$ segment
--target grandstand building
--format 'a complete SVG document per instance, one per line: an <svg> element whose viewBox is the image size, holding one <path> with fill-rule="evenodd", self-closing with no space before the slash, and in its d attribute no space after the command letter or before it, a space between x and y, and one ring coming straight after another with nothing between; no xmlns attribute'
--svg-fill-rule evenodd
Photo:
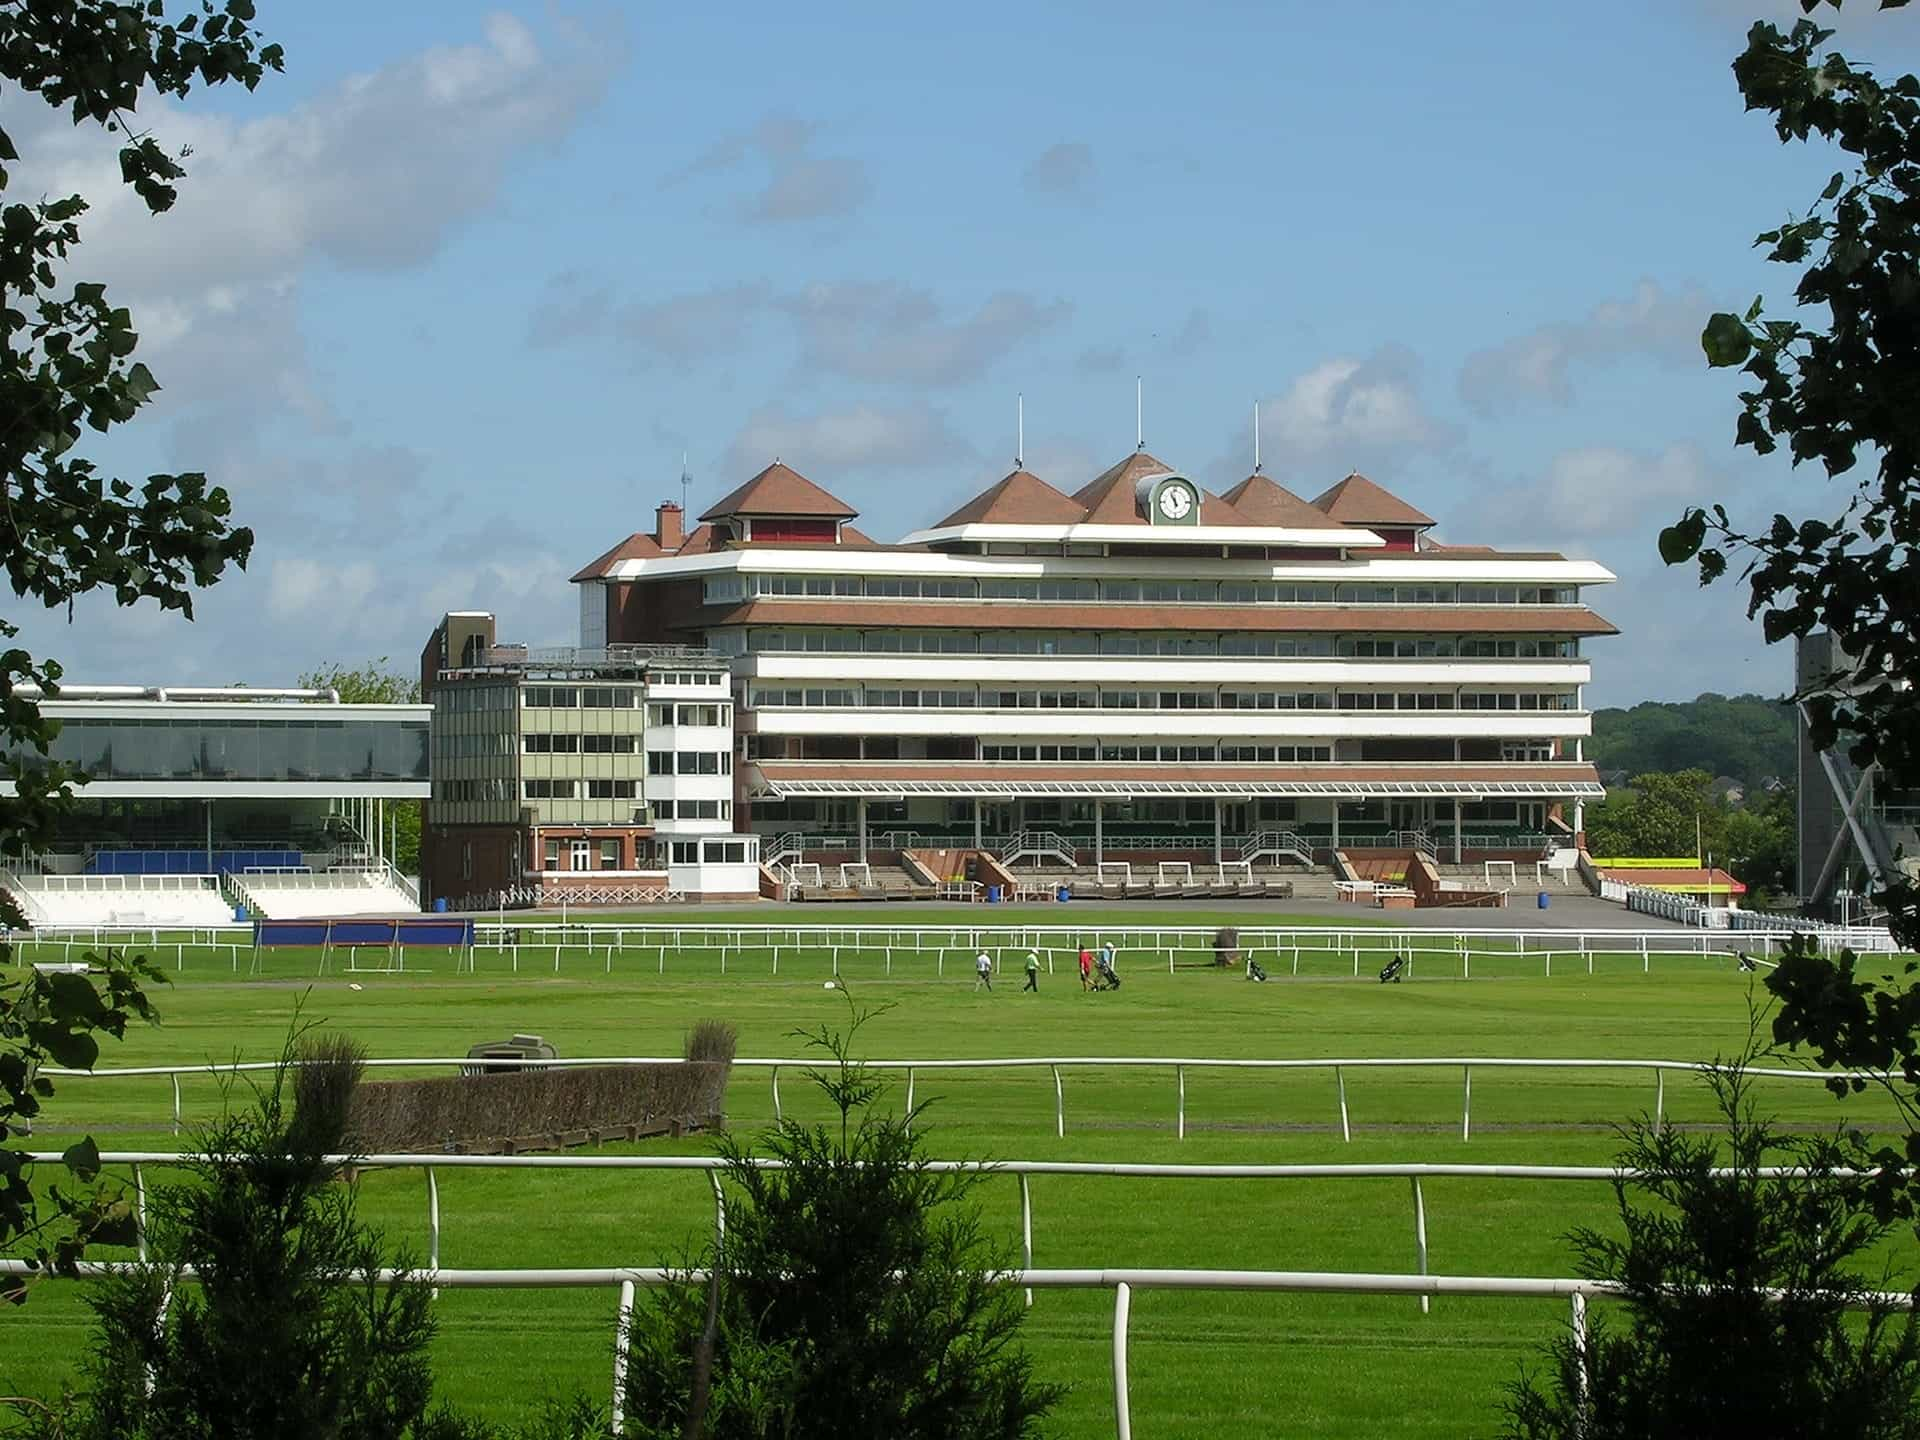
<svg viewBox="0 0 1920 1440"><path fill-rule="evenodd" d="M330 690L67 685L40 705L60 726L50 757L89 776L46 851L13 863L0 880L18 906L36 925L203 925L233 922L236 912L274 918L417 911L417 889L391 862L389 805L426 797L428 786L428 711L426 706L345 704Z"/></svg>
<svg viewBox="0 0 1920 1440"><path fill-rule="evenodd" d="M887 545L858 530L854 508L778 461L706 509L690 532L679 505L660 505L652 532L632 534L576 574L583 648L635 645L701 646L731 663L739 715L734 826L764 836L767 855L967 845L1010 859L1044 850L1079 865L1133 852L1234 860L1415 841L1444 858L1535 854L1580 830L1582 804L1604 793L1585 753L1589 639L1617 632L1586 604L1586 588L1615 578L1595 562L1437 542L1430 517L1357 473L1308 502L1259 471L1218 495L1140 449L1071 493L1020 467L934 524Z"/></svg>
<svg viewBox="0 0 1920 1440"><path fill-rule="evenodd" d="M427 897L465 909L503 904L620 903L668 898L753 898L759 894L758 840L735 832L733 702L728 665L698 646L626 646L535 650L497 643L494 617L482 611L446 614L423 650L421 676L432 710L432 792L423 826L422 871Z"/></svg>

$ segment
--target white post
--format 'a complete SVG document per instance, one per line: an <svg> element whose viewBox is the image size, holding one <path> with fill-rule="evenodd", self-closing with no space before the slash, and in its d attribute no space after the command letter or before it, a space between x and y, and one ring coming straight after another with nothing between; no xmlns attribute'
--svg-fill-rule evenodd
<svg viewBox="0 0 1920 1440"><path fill-rule="evenodd" d="M1113 1380L1114 1384L1116 1433L1117 1440L1131 1440L1130 1410L1128 1393L1127 1352L1131 1289L1125 1281L1116 1284L1113 1332Z"/></svg>
<svg viewBox="0 0 1920 1440"><path fill-rule="evenodd" d="M1342 1067L1334 1066L1338 1091L1342 1137L1344 1142L1351 1143L1351 1138L1347 1097Z"/></svg>
<svg viewBox="0 0 1920 1440"><path fill-rule="evenodd" d="M173 1072L170 1076L172 1088L172 1133L178 1136L181 1126L181 1107L179 1073Z"/></svg>
<svg viewBox="0 0 1920 1440"><path fill-rule="evenodd" d="M1178 1099L1177 1104L1177 1138L1183 1140L1185 1133L1185 1095L1184 1066L1176 1066Z"/></svg>
<svg viewBox="0 0 1920 1440"><path fill-rule="evenodd" d="M1462 1138L1464 1142L1470 1138L1471 1073L1471 1065L1464 1067Z"/></svg>
<svg viewBox="0 0 1920 1440"><path fill-rule="evenodd" d="M1022 1219L1022 1242L1023 1268L1031 1270L1033 1266L1032 1211L1030 1192L1030 1176L1023 1171L1019 1176ZM1030 1308L1033 1302L1033 1292L1030 1287L1025 1290L1025 1305Z"/></svg>
<svg viewBox="0 0 1920 1440"><path fill-rule="evenodd" d="M1656 1069L1656 1100L1655 1121L1657 1126L1662 1123L1664 1110L1664 1069Z"/></svg>
<svg viewBox="0 0 1920 1440"><path fill-rule="evenodd" d="M1056 1093L1056 1130L1057 1138L1064 1138L1064 1108L1063 1087L1060 1072L1057 1066L1051 1067Z"/></svg>
<svg viewBox="0 0 1920 1440"><path fill-rule="evenodd" d="M425 1172L427 1191L429 1238L429 1269L436 1273L440 1268L440 1245L441 1231L439 1198L435 1168L427 1165ZM437 1287L432 1293L435 1299L439 1296Z"/></svg>
<svg viewBox="0 0 1920 1440"><path fill-rule="evenodd" d="M624 1393L627 1376L632 1314L636 1288L631 1280L623 1280L620 1285L616 1325L616 1342L613 1366L613 1389L610 1413L610 1427L614 1435L621 1435L624 1431L625 1398Z"/></svg>
<svg viewBox="0 0 1920 1440"><path fill-rule="evenodd" d="M1463 846L1462 842L1463 810L1462 802L1457 796L1453 803L1453 822L1454 828L1453 861L1456 865L1463 863Z"/></svg>
<svg viewBox="0 0 1920 1440"><path fill-rule="evenodd" d="M783 1118L782 1114L778 1082L779 1066L774 1066L771 1071L771 1081L772 1099L775 1112L776 1123Z"/></svg>
<svg viewBox="0 0 1920 1440"><path fill-rule="evenodd" d="M146 1223L146 1194L142 1169L139 1164L133 1164L132 1175L136 1196L137 1236L137 1253L140 1261L145 1262L148 1258L148 1241Z"/></svg>
<svg viewBox="0 0 1920 1440"><path fill-rule="evenodd" d="M1216 796L1214 810L1214 861L1217 874L1224 857L1224 799Z"/></svg>
<svg viewBox="0 0 1920 1440"><path fill-rule="evenodd" d="M1096 798L1093 802L1094 846L1094 859L1098 876L1098 868L1104 859L1103 801Z"/></svg>
<svg viewBox="0 0 1920 1440"><path fill-rule="evenodd" d="M1586 1297L1577 1291L1570 1298L1572 1350L1575 1363L1576 1411L1576 1422L1580 1432L1585 1430L1588 1389L1588 1336L1586 1318Z"/></svg>
<svg viewBox="0 0 1920 1440"><path fill-rule="evenodd" d="M1428 1273L1428 1245L1423 1191L1419 1175L1410 1177L1413 1196L1418 1273L1424 1276ZM1420 1298L1420 1307L1423 1314L1430 1313L1430 1297L1424 1294Z"/></svg>

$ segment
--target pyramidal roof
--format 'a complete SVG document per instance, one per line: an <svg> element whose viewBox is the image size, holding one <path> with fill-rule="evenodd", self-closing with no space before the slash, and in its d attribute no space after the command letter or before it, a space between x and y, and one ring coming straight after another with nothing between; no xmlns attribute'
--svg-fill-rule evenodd
<svg viewBox="0 0 1920 1440"><path fill-rule="evenodd" d="M1340 522L1279 484L1263 473L1257 471L1224 493L1221 498L1243 516L1247 522L1256 526L1295 529L1331 529L1344 528Z"/></svg>
<svg viewBox="0 0 1920 1440"><path fill-rule="evenodd" d="M1024 468L1015 470L969 501L939 523L940 528L976 523L1013 524L1076 524L1086 519L1086 507Z"/></svg>
<svg viewBox="0 0 1920 1440"><path fill-rule="evenodd" d="M1340 524L1356 526L1386 525L1400 527L1427 527L1435 523L1432 519L1365 477L1355 471L1314 499L1313 505Z"/></svg>
<svg viewBox="0 0 1920 1440"><path fill-rule="evenodd" d="M570 578L573 583L601 578L610 567L622 561L657 556L665 553L651 534L636 532L609 550L590 562Z"/></svg>
<svg viewBox="0 0 1920 1440"><path fill-rule="evenodd" d="M1085 522L1092 524L1125 525L1151 523L1141 512L1138 491L1139 482L1155 476L1176 473L1173 468L1143 450L1136 450L1074 494L1072 498L1086 507ZM1201 502L1199 521L1202 525L1243 526L1248 522L1234 507L1204 490L1200 490Z"/></svg>
<svg viewBox="0 0 1920 1440"><path fill-rule="evenodd" d="M777 460L724 497L698 518L702 521L734 516L788 516L853 518L858 512Z"/></svg>

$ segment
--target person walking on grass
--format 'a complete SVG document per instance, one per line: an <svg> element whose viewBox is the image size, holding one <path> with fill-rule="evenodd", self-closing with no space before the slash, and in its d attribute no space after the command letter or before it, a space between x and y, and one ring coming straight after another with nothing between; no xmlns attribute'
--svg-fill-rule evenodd
<svg viewBox="0 0 1920 1440"><path fill-rule="evenodd" d="M1083 943L1079 952L1078 959L1080 978L1083 991L1091 990L1092 986L1092 951Z"/></svg>
<svg viewBox="0 0 1920 1440"><path fill-rule="evenodd" d="M993 963L988 953L983 950L978 955L975 962L976 970L976 980L975 991L984 988L991 992L991 976Z"/></svg>
<svg viewBox="0 0 1920 1440"><path fill-rule="evenodd" d="M1025 983L1023 987L1023 992L1030 991L1037 993L1037 979L1040 963L1036 949L1030 949L1027 955L1025 965Z"/></svg>

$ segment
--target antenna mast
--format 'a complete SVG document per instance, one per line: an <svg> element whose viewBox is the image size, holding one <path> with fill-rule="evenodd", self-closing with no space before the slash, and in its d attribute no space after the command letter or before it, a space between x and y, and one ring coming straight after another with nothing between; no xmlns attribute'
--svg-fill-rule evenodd
<svg viewBox="0 0 1920 1440"><path fill-rule="evenodd" d="M1016 470L1023 469L1024 441L1024 405L1023 394L1016 393L1016 453L1014 460Z"/></svg>
<svg viewBox="0 0 1920 1440"><path fill-rule="evenodd" d="M683 450L683 460L681 482L683 494L682 510L684 514L690 503L690 486L691 480L687 452Z"/></svg>
<svg viewBox="0 0 1920 1440"><path fill-rule="evenodd" d="M1260 452L1259 406L1257 399L1253 404L1253 449L1254 461L1253 470L1255 474L1261 473L1262 466Z"/></svg>
<svg viewBox="0 0 1920 1440"><path fill-rule="evenodd" d="M1144 451L1143 400L1143 385L1142 378L1137 374L1136 379L1136 451Z"/></svg>

